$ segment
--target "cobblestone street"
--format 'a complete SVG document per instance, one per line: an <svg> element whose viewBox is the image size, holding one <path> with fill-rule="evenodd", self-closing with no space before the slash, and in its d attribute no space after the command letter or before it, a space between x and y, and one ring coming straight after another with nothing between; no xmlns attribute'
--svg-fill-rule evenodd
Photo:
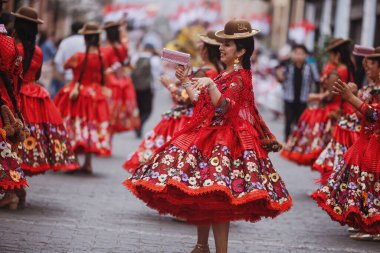
<svg viewBox="0 0 380 253"><path fill-rule="evenodd" d="M93 253L124 252L168 252L190 252L196 241L196 231L195 227L177 221L173 221L171 217L159 216L157 212L148 208L133 196L121 183L129 175L121 166L128 154L136 148L139 142L133 133L114 136L113 158L94 158L94 176L70 175L62 173L49 173L31 178L29 182L27 204L24 209L13 212L4 209L0 211L0 253L16 252L21 253L74 253L89 252ZM254 224L245 222L234 222L231 226L229 253L246 253L250 252L261 253L299 253L354 253L379 252L380 244L372 242L360 242L349 239L347 229L332 221L308 196L317 186L313 181L319 176L306 167L298 167L280 158L278 154L272 154L271 158L293 197L294 205L290 211L273 220L264 220ZM170 98L160 90L155 97L155 105L153 114L145 128L145 132L151 129L158 121L161 113L170 107ZM265 114L269 124L280 140L282 140L282 121L273 122L270 115ZM213 241L210 236L210 245L214 251Z"/></svg>

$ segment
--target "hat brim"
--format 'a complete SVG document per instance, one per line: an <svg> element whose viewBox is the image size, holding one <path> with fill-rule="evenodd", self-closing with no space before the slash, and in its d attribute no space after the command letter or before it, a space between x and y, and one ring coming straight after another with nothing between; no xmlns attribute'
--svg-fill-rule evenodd
<svg viewBox="0 0 380 253"><path fill-rule="evenodd" d="M327 47L326 46L325 52L328 52L332 50L333 49L334 49L339 46L344 44L349 43L352 41L348 39L344 40L343 40L336 43Z"/></svg>
<svg viewBox="0 0 380 253"><path fill-rule="evenodd" d="M225 30L218 31L214 34L219 38L224 39L240 39L252 37L259 33L261 31L254 29L253 28L251 32L239 33L234 33L233 35L229 34L225 34L224 31Z"/></svg>
<svg viewBox="0 0 380 253"><path fill-rule="evenodd" d="M120 23L117 23L115 24L104 25L103 28L103 29L107 29L113 27L117 27L121 25Z"/></svg>
<svg viewBox="0 0 380 253"><path fill-rule="evenodd" d="M206 36L207 35L199 35L200 40L205 43L208 44L218 46L220 46L222 43L219 42Z"/></svg>
<svg viewBox="0 0 380 253"><path fill-rule="evenodd" d="M82 29L78 31L79 34L84 35L98 34L102 33L103 30L99 29L97 30L87 31L83 29Z"/></svg>
<svg viewBox="0 0 380 253"><path fill-rule="evenodd" d="M40 18L35 19L22 15L21 15L17 13L11 12L11 15L15 16L17 18L23 19L34 22L38 24L43 24L44 22L43 20L39 19Z"/></svg>
<svg viewBox="0 0 380 253"><path fill-rule="evenodd" d="M371 59L380 58L380 53L375 53L377 54L371 54L365 57L366 58Z"/></svg>

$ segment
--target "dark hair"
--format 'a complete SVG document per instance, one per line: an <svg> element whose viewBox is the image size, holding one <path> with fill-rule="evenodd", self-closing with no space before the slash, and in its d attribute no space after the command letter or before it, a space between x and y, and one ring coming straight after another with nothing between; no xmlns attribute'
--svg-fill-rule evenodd
<svg viewBox="0 0 380 253"><path fill-rule="evenodd" d="M117 57L120 64L124 65L124 58L123 60L115 44L117 43L121 43L121 40L119 26L111 26L113 27L106 28L106 31L107 39L110 43L113 49L115 54Z"/></svg>
<svg viewBox="0 0 380 253"><path fill-rule="evenodd" d="M348 42L330 50L330 52L337 53L339 53L340 57L340 61L347 67L348 73L348 82L353 81L352 78L355 73L355 67L351 57L351 52L350 45Z"/></svg>
<svg viewBox="0 0 380 253"><path fill-rule="evenodd" d="M243 56L242 63L242 67L245 69L250 70L251 68L251 62L250 60L254 50L254 41L253 37L249 37L247 38L239 39L235 39L234 41L236 45L237 50L245 49L246 51L244 55Z"/></svg>
<svg viewBox="0 0 380 253"><path fill-rule="evenodd" d="M71 32L74 36L74 34L78 34L79 30L83 27L84 23L79 21L75 21L77 22L73 22L71 26Z"/></svg>
<svg viewBox="0 0 380 253"><path fill-rule="evenodd" d="M219 46L215 45L207 44L209 43L204 43L204 45L207 51L208 58L212 64L213 64L219 74L222 71L221 66L220 57L220 53Z"/></svg>
<svg viewBox="0 0 380 253"><path fill-rule="evenodd" d="M0 23L4 24L6 26L12 22L12 16L9 12L5 11L1 13L0 18Z"/></svg>
<svg viewBox="0 0 380 253"><path fill-rule="evenodd" d="M297 49L301 49L307 54L309 54L309 52L305 45L303 44L294 44L292 47L292 49L293 51Z"/></svg>
<svg viewBox="0 0 380 253"><path fill-rule="evenodd" d="M84 36L84 37L86 45L86 49L85 58L82 67L79 77L78 81L79 83L80 84L83 78L83 75L86 68L88 57L90 47L93 46L97 47L99 60L100 61L101 71L101 84L103 87L105 83L104 76L104 70L103 61L100 49L100 35L98 34L88 34Z"/></svg>

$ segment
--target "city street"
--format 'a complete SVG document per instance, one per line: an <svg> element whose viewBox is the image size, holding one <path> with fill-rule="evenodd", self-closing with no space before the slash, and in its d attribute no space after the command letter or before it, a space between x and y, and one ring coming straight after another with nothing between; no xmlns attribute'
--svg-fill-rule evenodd
<svg viewBox="0 0 380 253"><path fill-rule="evenodd" d="M164 252L168 253L179 252L190 253L196 241L196 231L195 227L176 221L167 216L159 216L157 212L148 208L131 194L121 183L129 175L121 166L128 154L136 148L139 142L133 133L114 136L113 158L94 158L94 176L70 175L62 173L50 173L30 178L26 208L15 212L0 210L1 225L0 230L0 253L14 252L21 253L74 253L89 252L93 253L122 252ZM229 253L267 253L271 252L276 253L288 252L295 253L356 253L379 252L380 244L372 242L360 242L349 239L347 229L332 221L308 196L317 186L313 181L319 176L305 167L298 167L280 158L278 154L271 155L274 164L283 178L294 200L294 206L290 211L272 220L263 220L257 223L234 222L231 226ZM151 129L158 121L162 112L170 108L170 98L165 92L159 91L156 95L153 115L145 128L145 132ZM272 122L272 116L264 113L272 130L277 134L278 138L282 140L282 121ZM214 250L212 235L210 241L211 250Z"/></svg>

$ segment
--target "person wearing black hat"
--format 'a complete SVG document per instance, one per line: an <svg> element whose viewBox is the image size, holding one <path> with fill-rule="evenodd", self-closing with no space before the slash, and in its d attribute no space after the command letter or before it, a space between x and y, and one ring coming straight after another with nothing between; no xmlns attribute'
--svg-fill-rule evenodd
<svg viewBox="0 0 380 253"><path fill-rule="evenodd" d="M277 68L276 71L278 79L283 85L284 92L285 112L284 111L285 119L285 140L289 137L292 127L297 123L299 118L307 105L308 96L312 91L312 84L319 84L319 73L315 66L308 63L305 60L308 54L307 48L301 44L293 45L291 61L283 68Z"/></svg>
<svg viewBox="0 0 380 253"><path fill-rule="evenodd" d="M208 239L210 228L214 231L216 253L226 253L228 248L228 238L230 221L243 220L254 222L264 217L275 217L291 208L292 199L279 175L275 170L268 156L268 152L278 152L281 146L262 119L254 103L250 59L254 50L254 37L259 31L251 28L250 22L243 20L234 20L227 22L223 30L214 34L224 41L220 47L221 60L226 66L225 70L215 79L205 77L190 79L187 74L189 67L178 67L176 75L188 93L194 106L194 113L190 121L156 152L154 156L143 165L137 168L131 177L124 181L125 186L137 197L146 202L149 207L157 210L162 214L170 214L197 226L197 244L191 253L209 253Z"/></svg>

